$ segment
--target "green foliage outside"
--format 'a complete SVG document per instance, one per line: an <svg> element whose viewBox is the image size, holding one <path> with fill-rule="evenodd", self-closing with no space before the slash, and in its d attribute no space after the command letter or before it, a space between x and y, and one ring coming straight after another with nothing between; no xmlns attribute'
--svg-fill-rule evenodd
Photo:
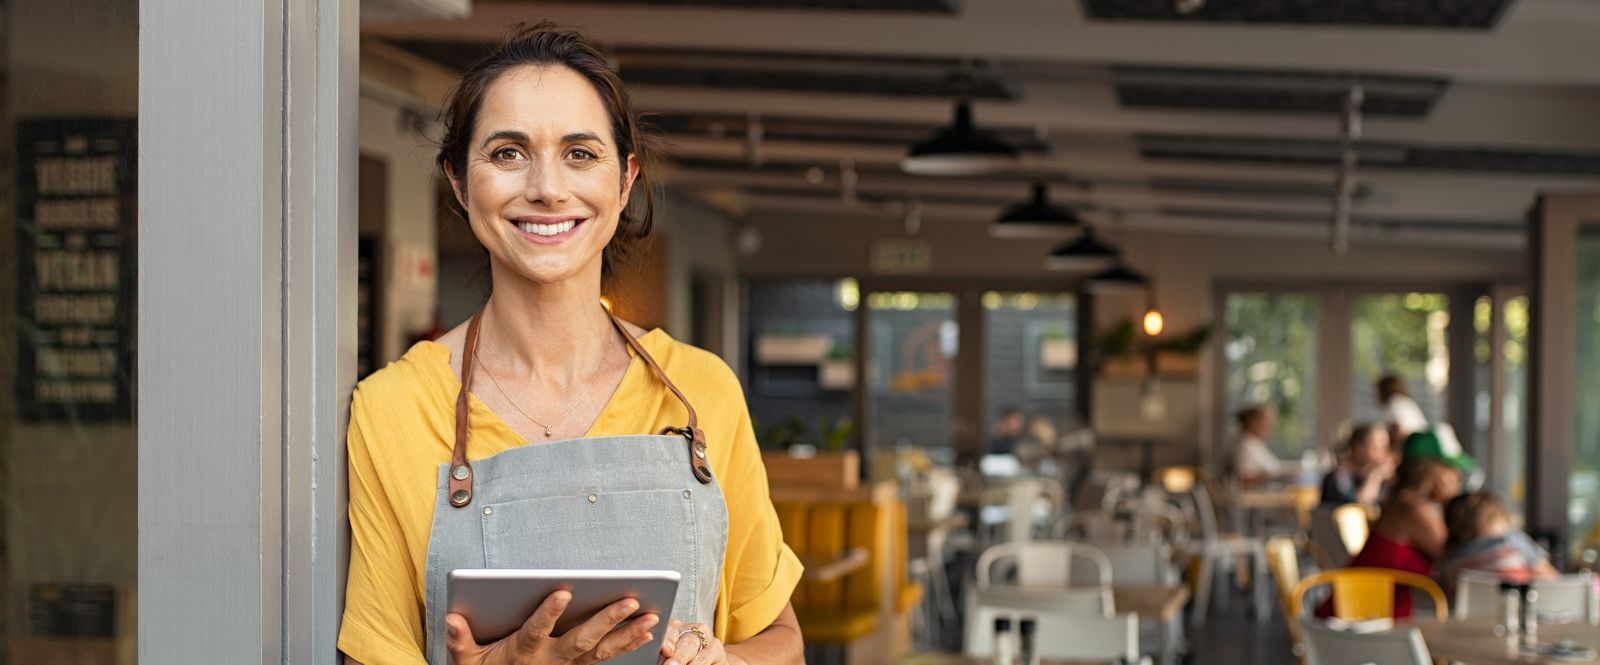
<svg viewBox="0 0 1600 665"><path fill-rule="evenodd" d="M1362 296L1353 300L1352 308L1352 344L1356 386L1372 393L1375 382L1385 374L1395 374L1404 380L1411 391L1426 407L1428 400L1422 400L1422 393L1428 389L1427 373L1430 357L1446 355L1445 332L1449 318L1447 296L1436 293L1406 293ZM1376 398L1374 394L1357 403L1358 408L1367 403L1376 408ZM1440 414L1430 413L1430 419Z"/></svg>
<svg viewBox="0 0 1600 665"><path fill-rule="evenodd" d="M1270 443L1281 450L1296 454L1313 443L1319 303L1316 296L1300 294L1234 293L1227 296L1225 318L1227 333L1225 352L1228 360L1227 403L1230 413L1254 404L1271 405L1278 411L1278 418Z"/></svg>

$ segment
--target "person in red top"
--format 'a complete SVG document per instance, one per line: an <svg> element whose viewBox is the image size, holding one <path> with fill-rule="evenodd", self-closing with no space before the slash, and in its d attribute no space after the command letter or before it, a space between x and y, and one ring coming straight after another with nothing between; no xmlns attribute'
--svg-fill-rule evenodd
<svg viewBox="0 0 1600 665"><path fill-rule="evenodd" d="M1381 517L1373 524L1364 547L1349 563L1349 567L1380 567L1427 575L1433 567L1433 562L1443 555L1448 534L1441 507L1461 492L1460 473L1434 458L1407 458L1396 472L1396 482L1388 498L1383 504ZM1396 588L1393 618L1408 618L1412 612L1412 599L1408 589ZM1325 602L1318 610L1317 616L1325 617L1331 614L1331 606Z"/></svg>

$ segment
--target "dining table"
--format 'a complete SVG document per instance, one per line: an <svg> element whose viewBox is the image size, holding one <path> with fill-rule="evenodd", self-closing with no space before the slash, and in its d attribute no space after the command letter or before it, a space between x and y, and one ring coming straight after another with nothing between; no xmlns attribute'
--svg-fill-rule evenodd
<svg viewBox="0 0 1600 665"><path fill-rule="evenodd" d="M1497 622L1492 619L1464 619L1441 622L1416 621L1411 624L1419 629L1432 657L1437 661L1462 663L1466 665L1552 665L1558 663L1587 662L1600 662L1595 659L1583 660L1567 660L1525 653L1520 646L1516 635L1495 635ZM1600 649L1600 626L1580 622L1551 624L1541 623L1537 630L1537 642L1551 644L1569 641L1574 645Z"/></svg>

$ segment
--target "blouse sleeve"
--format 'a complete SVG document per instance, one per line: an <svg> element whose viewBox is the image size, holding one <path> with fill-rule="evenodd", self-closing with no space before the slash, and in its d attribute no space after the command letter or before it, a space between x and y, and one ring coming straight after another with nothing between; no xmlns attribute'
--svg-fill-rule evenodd
<svg viewBox="0 0 1600 665"><path fill-rule="evenodd" d="M729 644L741 642L760 633L771 625L788 604L802 572L802 564L784 542L776 513L769 496L767 477L741 390L736 398L740 414L726 468L717 471L728 501L729 527L724 571L728 610L726 631L722 639Z"/></svg>
<svg viewBox="0 0 1600 665"><path fill-rule="evenodd" d="M337 647L349 657L365 665L422 664L424 644L422 610L414 590L415 570L408 555L400 524L364 433L371 430L372 421L358 391L352 402L350 422L347 437L349 501L348 515L352 534L344 614Z"/></svg>

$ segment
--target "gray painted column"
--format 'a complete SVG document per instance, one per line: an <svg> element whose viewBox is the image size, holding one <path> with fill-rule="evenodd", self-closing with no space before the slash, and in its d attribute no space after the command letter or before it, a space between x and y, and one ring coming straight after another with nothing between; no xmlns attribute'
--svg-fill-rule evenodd
<svg viewBox="0 0 1600 665"><path fill-rule="evenodd" d="M349 391L353 353L356 4L325 0L144 0L141 4L139 225L139 660L148 663L334 662L341 564L338 492L342 490L342 405Z"/></svg>

